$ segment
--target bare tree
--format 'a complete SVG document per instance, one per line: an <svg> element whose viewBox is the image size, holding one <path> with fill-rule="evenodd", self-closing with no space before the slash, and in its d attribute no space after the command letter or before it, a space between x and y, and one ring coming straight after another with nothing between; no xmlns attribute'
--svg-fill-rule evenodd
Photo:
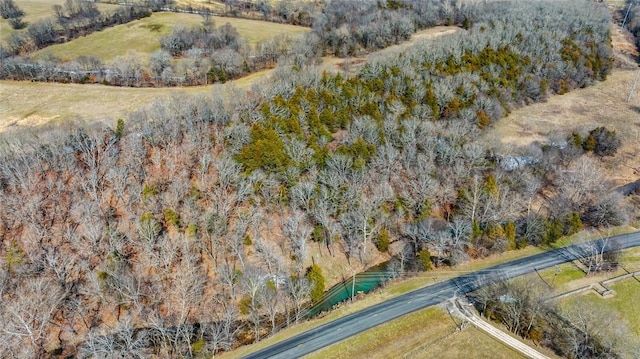
<svg viewBox="0 0 640 359"><path fill-rule="evenodd" d="M31 354L26 356L38 356L44 354L48 335L52 329L51 323L64 298L64 293L61 288L48 278L27 278L21 285L17 287L12 297L3 299L3 303L0 307L2 322L3 341L9 344L10 352L25 354L25 350Z"/></svg>

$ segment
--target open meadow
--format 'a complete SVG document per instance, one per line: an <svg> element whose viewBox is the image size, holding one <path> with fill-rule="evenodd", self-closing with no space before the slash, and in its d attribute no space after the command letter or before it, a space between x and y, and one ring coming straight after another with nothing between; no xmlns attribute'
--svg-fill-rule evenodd
<svg viewBox="0 0 640 359"><path fill-rule="evenodd" d="M69 121L84 124L96 122L104 122L113 125L118 117L126 119L128 114L154 102L172 95L188 94L192 95L201 94L208 94L214 91L223 91L226 85L215 85L178 88L135 88L94 85L0 81L0 132L13 128L43 126L57 126ZM252 84L268 76L274 70L263 70L228 83L243 90L249 88Z"/></svg>
<svg viewBox="0 0 640 359"><path fill-rule="evenodd" d="M342 358L388 358L395 357L418 358L433 357L451 359L458 358L477 359L490 357L496 359L524 358L519 353L512 350L474 327L468 327L460 331L456 331L456 325L444 309L431 307L394 320L303 357L307 359Z"/></svg>
<svg viewBox="0 0 640 359"><path fill-rule="evenodd" d="M149 17L105 29L81 38L75 39L67 43L53 45L40 50L31 55L32 58L44 58L55 57L67 62L80 56L93 56L105 61L110 60L117 56L124 55L130 52L135 52L141 54L149 54L160 49L160 39L170 33L175 25L190 27L201 25L203 18L199 15L183 13L162 12L154 13ZM216 27L221 27L229 22L249 44L254 45L261 41L267 40L279 35L295 35L310 31L304 27L253 20L222 17L212 17Z"/></svg>
<svg viewBox="0 0 640 359"><path fill-rule="evenodd" d="M14 0L15 4L24 11L25 15L23 19L27 24L31 24L45 18L54 16L53 5L63 5L66 0ZM4 44L12 32L19 31L26 31L26 29L16 30L12 29L7 20L0 18L0 44ZM96 3L96 5L101 12L107 12L116 8L119 5L100 3Z"/></svg>
<svg viewBox="0 0 640 359"><path fill-rule="evenodd" d="M571 131L588 131L599 126L603 126L615 130L622 140L622 146L615 158L608 158L606 165L611 170L610 176L618 186L637 180L640 160L640 90L636 89L628 103L627 98L638 70L614 70L605 81L597 83L589 87L575 90L563 95L550 97L546 102L534 104L514 110L510 115L498 121L491 131L487 131L484 136L485 140L494 146L510 148L525 147L535 142L545 143L555 140L564 140Z"/></svg>

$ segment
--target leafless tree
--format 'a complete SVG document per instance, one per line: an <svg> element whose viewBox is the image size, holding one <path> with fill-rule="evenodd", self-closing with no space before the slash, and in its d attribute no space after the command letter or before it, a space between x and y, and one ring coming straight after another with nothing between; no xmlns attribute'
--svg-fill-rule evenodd
<svg viewBox="0 0 640 359"><path fill-rule="evenodd" d="M11 298L3 297L3 304L0 309L1 310L3 341L7 343L10 351L14 353L26 354L27 357L42 355L47 344L48 333L52 330L51 321L59 309L64 296L62 288L48 278L40 277L25 279L15 290L14 294Z"/></svg>

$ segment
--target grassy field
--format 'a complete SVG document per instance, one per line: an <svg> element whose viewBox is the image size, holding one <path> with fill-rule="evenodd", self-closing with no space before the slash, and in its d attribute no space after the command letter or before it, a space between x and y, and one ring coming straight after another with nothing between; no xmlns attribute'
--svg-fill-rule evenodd
<svg viewBox="0 0 640 359"><path fill-rule="evenodd" d="M496 359L524 358L517 353L503 345L473 327L467 328L460 332L455 332L455 324L444 309L436 308L428 308L394 320L318 351L304 357L305 359L344 358L399 358L403 357L420 358L430 357L445 358L485 358L490 357Z"/></svg>
<svg viewBox="0 0 640 359"><path fill-rule="evenodd" d="M225 4L219 1L205 0L174 0L174 6L182 8L190 6L194 8L205 8L219 13L225 11Z"/></svg>
<svg viewBox="0 0 640 359"><path fill-rule="evenodd" d="M537 274L529 274L531 280L544 280L544 282L552 287L555 294L565 293L569 291L600 282L604 280L631 272L640 270L640 248L632 248L621 251L619 258L620 268L614 272L610 273L608 272L596 274L586 275L585 272L573 263L566 263L539 271Z"/></svg>
<svg viewBox="0 0 640 359"><path fill-rule="evenodd" d="M160 49L160 39L170 33L174 25L178 24L190 27L202 24L202 19L201 15L167 12L153 14L152 16L121 25L111 27L84 37L73 40L67 43L54 45L38 51L32 54L32 58L46 58L52 56L67 61L82 56L93 56L108 61L119 55L125 55L131 51L143 54L148 54ZM221 17L213 17L216 28L229 23L252 45L280 34L294 35L303 33L309 30L303 27L251 20Z"/></svg>
<svg viewBox="0 0 640 359"><path fill-rule="evenodd" d="M54 5L63 5L66 0L14 0L14 3L25 12L25 16L22 20L30 24L42 19L55 15L52 9ZM4 44L8 36L16 30L12 29L7 20L3 19L0 19L0 43ZM96 5L101 12L109 11L115 8L116 5L97 3ZM25 29L17 31L26 31Z"/></svg>
<svg viewBox="0 0 640 359"><path fill-rule="evenodd" d="M57 125L68 120L83 122L103 121L112 122L119 117L126 118L126 114L152 102L156 99L168 96L174 92L197 93L209 93L213 86L178 89L146 89L113 87L98 85L61 84L0 81L0 132L15 126L22 126Z"/></svg>
<svg viewBox="0 0 640 359"><path fill-rule="evenodd" d="M638 179L638 175L634 171L640 161L640 92L637 88L628 104L626 100L637 71L614 70L606 81L597 83L584 89L577 89L561 96L550 97L547 102L535 104L515 110L507 117L500 120L484 135L484 139L495 146L512 147L524 147L537 141L543 143L555 137L565 138L568 133L575 130L585 133L598 126L603 126L616 131L623 141L623 145L615 158L605 158L605 165L611 172L611 177L617 185L629 183Z"/></svg>
<svg viewBox="0 0 640 359"><path fill-rule="evenodd" d="M182 24L186 26L194 26L200 24L202 20L201 16L190 14L166 13L154 13L152 16L113 27L107 28L84 37L78 38L66 43L53 45L38 51L31 55L32 58L47 58L51 56L67 61L83 56L93 56L105 61L110 60L119 55L125 55L130 51L142 54L148 54L160 49L160 38L169 34L174 24Z"/></svg>
<svg viewBox="0 0 640 359"><path fill-rule="evenodd" d="M58 125L67 120L83 122L104 121L111 124L119 117L126 118L127 114L151 103L157 100L175 93L198 94L207 94L216 89L224 89L224 85L214 85L179 88L131 88L94 85L20 82L13 81L0 81L0 132L15 127L27 127L47 125ZM268 77L274 70L264 70L227 83L242 89L247 89L255 83Z"/></svg>
<svg viewBox="0 0 640 359"><path fill-rule="evenodd" d="M576 307L588 308L589 312L595 312L612 313L613 315L606 318L609 322L619 324L625 327L622 334L624 336L629 335L626 339L626 344L623 348L625 354L624 358L637 358L638 352L633 350L640 350L638 338L640 338L640 306L638 306L638 297L640 293L640 280L634 278L630 278L612 284L611 287L616 293L612 296L603 297L591 291L580 294L563 299L560 305L569 312Z"/></svg>

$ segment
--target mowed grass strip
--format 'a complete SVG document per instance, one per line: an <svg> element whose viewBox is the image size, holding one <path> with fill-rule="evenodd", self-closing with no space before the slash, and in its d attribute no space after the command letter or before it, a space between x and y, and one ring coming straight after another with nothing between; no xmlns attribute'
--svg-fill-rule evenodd
<svg viewBox="0 0 640 359"><path fill-rule="evenodd" d="M14 0L14 3L25 12L24 22L31 24L45 18L54 16L53 5L63 5L66 0ZM12 29L7 20L0 18L0 43L6 44L6 40L14 31L26 31L26 29L16 30ZM100 3L96 3L96 5L101 12L108 12L116 9L118 5Z"/></svg>
<svg viewBox="0 0 640 359"><path fill-rule="evenodd" d="M117 56L125 55L131 51L143 54L149 54L161 48L160 39L170 33L175 25L182 25L189 27L202 25L203 17L199 15L191 14L167 12L158 12L149 17L102 30L81 38L75 39L67 43L50 46L35 53L31 57L41 59L53 56L64 61L68 61L83 56L93 56L105 61L111 60ZM216 27L220 27L228 23L232 25L244 39L253 45L261 41L267 40L279 35L295 35L310 31L304 27L253 20L221 17L213 17Z"/></svg>
<svg viewBox="0 0 640 359"><path fill-rule="evenodd" d="M468 359L484 359L488 358L497 359L510 359L527 358L491 337L484 332L472 326L470 326L462 331L441 339L432 345L428 345L424 347L415 349L409 353L408 358L428 358L451 359L457 359L461 358ZM425 337L425 341L429 339Z"/></svg>

